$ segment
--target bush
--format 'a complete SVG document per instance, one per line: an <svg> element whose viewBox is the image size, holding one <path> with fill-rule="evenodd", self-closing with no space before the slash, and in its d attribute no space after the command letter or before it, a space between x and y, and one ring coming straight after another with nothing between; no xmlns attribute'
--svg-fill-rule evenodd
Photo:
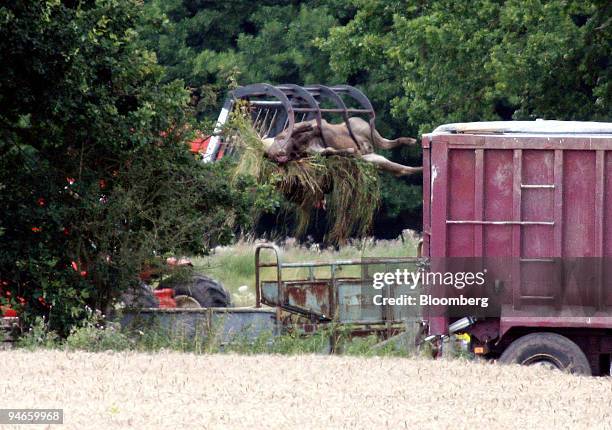
<svg viewBox="0 0 612 430"><path fill-rule="evenodd" d="M29 330L18 338L16 345L21 348L24 348L29 350L42 349L51 349L58 348L60 344L60 339L56 332L50 330L48 325L43 317L37 317L30 326Z"/></svg>
<svg viewBox="0 0 612 430"><path fill-rule="evenodd" d="M209 247L232 240L236 225L248 227L252 193L238 191L227 182L228 162L203 167L185 147L194 127L188 93L181 82L162 83L163 73L152 54L142 47L134 29L140 20L142 2L134 0L103 0L94 2L6 2L0 9L0 56L3 60L3 75L0 85L0 198L3 208L0 218L0 301L22 311L25 322L33 322L36 315L47 315L49 328L65 336L79 320L86 318L85 305L102 310L120 292L138 281L138 272L170 253L205 253Z"/></svg>
<svg viewBox="0 0 612 430"><path fill-rule="evenodd" d="M122 331L121 326L116 322L105 321L104 316L97 312L88 311L88 316L77 326L73 327L69 335L64 342L67 349L74 350L83 350L92 352L96 352L109 350L116 351L121 351L130 349L134 343L126 333Z"/></svg>
<svg viewBox="0 0 612 430"><path fill-rule="evenodd" d="M274 354L289 355L312 354L333 354L359 356L406 356L414 353L413 349L393 343L380 346L380 339L374 335L363 337L351 337L347 329L341 326L323 328L312 334L305 335L296 327L279 336L275 336L270 332L263 332L254 339L243 332L235 333L229 343L223 344L214 327L209 333L196 332L195 336L188 336L184 333L166 328L158 324L152 324L138 328L132 327L122 328L118 323L105 321L100 313L88 311L86 318L72 328L65 340L49 329L42 318L38 318L29 330L17 341L17 347L30 350L47 349L79 350L93 352L114 351L128 351L151 352L167 351L188 352L197 354L232 353L248 355L257 354Z"/></svg>

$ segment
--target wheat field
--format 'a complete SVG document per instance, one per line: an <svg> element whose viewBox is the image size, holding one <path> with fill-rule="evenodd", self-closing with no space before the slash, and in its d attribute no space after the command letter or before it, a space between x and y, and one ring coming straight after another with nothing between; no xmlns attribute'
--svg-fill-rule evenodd
<svg viewBox="0 0 612 430"><path fill-rule="evenodd" d="M95 353L52 351L31 352L9 351L0 353L2 368L0 408L61 408L65 410L64 425L52 428L73 429L185 429L316 429L429 428L433 429L514 428L612 428L612 378L575 377L546 369L512 367L461 361L437 361L391 358L362 358L331 356L262 356L118 353Z"/></svg>

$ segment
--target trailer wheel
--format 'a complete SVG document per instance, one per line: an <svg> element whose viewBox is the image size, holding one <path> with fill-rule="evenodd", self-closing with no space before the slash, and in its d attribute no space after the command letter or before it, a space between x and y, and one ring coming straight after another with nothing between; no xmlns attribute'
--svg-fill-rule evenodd
<svg viewBox="0 0 612 430"><path fill-rule="evenodd" d="M169 288L174 290L174 297L178 308L220 307L231 307L231 296L219 282L205 275L195 273L190 279L174 282L172 280L160 283L159 288Z"/></svg>
<svg viewBox="0 0 612 430"><path fill-rule="evenodd" d="M566 337L555 333L532 333L515 340L503 353L499 359L500 363L506 364L539 365L568 372L577 375L591 375L592 372L587 358L581 349L572 341Z"/></svg>

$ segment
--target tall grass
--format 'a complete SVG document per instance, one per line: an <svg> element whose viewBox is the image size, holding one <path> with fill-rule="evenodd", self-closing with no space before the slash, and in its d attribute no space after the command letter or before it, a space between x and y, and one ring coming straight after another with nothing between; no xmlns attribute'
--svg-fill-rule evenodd
<svg viewBox="0 0 612 430"><path fill-rule="evenodd" d="M208 331L197 331L191 336L177 328L167 328L151 320L128 326L122 328L117 322L104 321L100 316L93 315L73 330L66 339L62 339L47 327L42 319L37 320L32 329L19 338L16 347L32 351L44 349L57 350L100 352L111 351L131 351L148 352L171 351L200 354L221 353L294 355L299 354L335 354L366 356L404 356L415 353L414 349L398 344L390 344L379 347L380 339L373 335L360 338L351 338L348 327L338 326L329 326L309 335L302 335L298 329L287 330L284 334L274 336L271 332L263 332L254 338L246 333L237 333L226 343L221 342L221 336L216 333L221 327L213 327Z"/></svg>

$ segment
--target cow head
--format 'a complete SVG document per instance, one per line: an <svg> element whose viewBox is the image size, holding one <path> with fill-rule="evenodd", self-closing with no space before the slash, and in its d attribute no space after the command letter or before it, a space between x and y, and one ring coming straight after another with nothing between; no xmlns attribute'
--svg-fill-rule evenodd
<svg viewBox="0 0 612 430"><path fill-rule="evenodd" d="M304 152L314 135L314 128L312 124L306 122L302 122L295 125L289 137L287 129L276 136L271 144L265 149L265 153L268 158L278 163L285 163L291 160L297 159L303 156Z"/></svg>

